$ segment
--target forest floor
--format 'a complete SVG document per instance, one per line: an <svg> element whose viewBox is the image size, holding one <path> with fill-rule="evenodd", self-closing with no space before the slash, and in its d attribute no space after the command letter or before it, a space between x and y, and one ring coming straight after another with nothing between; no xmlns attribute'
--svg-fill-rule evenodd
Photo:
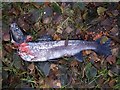
<svg viewBox="0 0 120 90"><path fill-rule="evenodd" d="M2 46L0 47L3 51L2 52L3 61L2 59L2 88L110 88L119 89L120 87L120 30L120 3L115 3L106 2L96 3L88 2L90 3L82 2L75 3L71 2L62 2L64 3L59 2L49 3L51 2L35 3L30 2L28 3L22 2L16 3L9 2L7 3L2 3ZM55 40L68 40L72 39L79 40L94 41L98 39L98 38L102 38L101 42L105 42L107 39L111 39L110 47L112 54L105 58L104 55L97 55L94 51L90 50L86 50L82 51L84 58L84 62L79 62L73 57L63 57L54 62L29 62L22 60L16 52L15 47L11 44L9 31L10 29L10 25L14 20L24 32L31 35L34 40L43 35L50 35Z"/></svg>

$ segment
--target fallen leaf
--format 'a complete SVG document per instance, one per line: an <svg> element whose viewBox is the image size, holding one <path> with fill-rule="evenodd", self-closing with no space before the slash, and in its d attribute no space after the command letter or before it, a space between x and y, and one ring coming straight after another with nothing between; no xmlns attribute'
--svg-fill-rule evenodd
<svg viewBox="0 0 120 90"><path fill-rule="evenodd" d="M39 22L39 21L42 17L41 13L43 12L40 10L34 9L36 10L31 11L29 17L26 21L27 21L28 19L29 23L35 23ZM27 14L26 16L28 16Z"/></svg>
<svg viewBox="0 0 120 90"><path fill-rule="evenodd" d="M117 36L119 34L119 30L118 25L116 25L110 30L110 34L113 36Z"/></svg>
<svg viewBox="0 0 120 90"><path fill-rule="evenodd" d="M57 26L57 31L55 32L62 34L63 32L63 28L61 26Z"/></svg>
<svg viewBox="0 0 120 90"><path fill-rule="evenodd" d="M98 84L101 86L104 84L105 80L101 75L100 78L98 80Z"/></svg>
<svg viewBox="0 0 120 90"><path fill-rule="evenodd" d="M61 39L60 36L59 36L56 34L54 34L53 39L56 40L60 40Z"/></svg>
<svg viewBox="0 0 120 90"><path fill-rule="evenodd" d="M47 34L52 36L55 32L56 31L52 28L49 28L45 31L47 31Z"/></svg>
<svg viewBox="0 0 120 90"><path fill-rule="evenodd" d="M35 8L40 9L42 4L44 3L42 2L38 3L40 4L33 2L30 3L35 7Z"/></svg>
<svg viewBox="0 0 120 90"><path fill-rule="evenodd" d="M3 36L3 40L6 41L10 41L10 34L8 33L4 33Z"/></svg>
<svg viewBox="0 0 120 90"><path fill-rule="evenodd" d="M35 68L35 67L34 63L31 63L28 67L29 71L30 69L30 74L32 74L34 72Z"/></svg>
<svg viewBox="0 0 120 90"><path fill-rule="evenodd" d="M44 24L48 24L51 23L52 19L51 17L45 17L47 18L43 18L43 22Z"/></svg>
<svg viewBox="0 0 120 90"><path fill-rule="evenodd" d="M97 54L94 52L92 52L89 56L90 60L94 60L92 61L97 62L101 60L99 59Z"/></svg>
<svg viewBox="0 0 120 90"><path fill-rule="evenodd" d="M53 88L61 88L61 81L60 80L57 80L53 81Z"/></svg>
<svg viewBox="0 0 120 90"><path fill-rule="evenodd" d="M113 64L116 63L116 57L113 55L109 55L106 59L109 64Z"/></svg>
<svg viewBox="0 0 120 90"><path fill-rule="evenodd" d="M78 66L78 62L75 60L71 61L71 62L70 66L73 67Z"/></svg>
<svg viewBox="0 0 120 90"><path fill-rule="evenodd" d="M108 37L104 36L103 36L100 41L101 44L104 44L107 40L108 42Z"/></svg>
<svg viewBox="0 0 120 90"><path fill-rule="evenodd" d="M48 78L45 79L45 85L46 87L55 88L61 88L61 84L60 80L53 80L53 79L48 77Z"/></svg>
<svg viewBox="0 0 120 90"><path fill-rule="evenodd" d="M4 45L4 46L7 52L8 51L10 54L13 50L13 49L12 45L8 44Z"/></svg>
<svg viewBox="0 0 120 90"><path fill-rule="evenodd" d="M109 26L113 23L110 22L112 22L109 18L105 18L107 19L102 20L100 24L103 26Z"/></svg>
<svg viewBox="0 0 120 90"><path fill-rule="evenodd" d="M41 74L41 70L43 72L45 76L48 76L49 75L51 63L49 62L38 62L34 64L38 67L37 68Z"/></svg>
<svg viewBox="0 0 120 90"><path fill-rule="evenodd" d="M83 56L91 54L92 51L90 50L84 50L83 52L82 50Z"/></svg>
<svg viewBox="0 0 120 90"><path fill-rule="evenodd" d="M18 20L18 24L22 29L22 30L26 31L25 32L29 30L30 28L29 24L25 22L22 18L19 18Z"/></svg>
<svg viewBox="0 0 120 90"><path fill-rule="evenodd" d="M53 15L53 11L51 7L47 6L46 6L43 11L43 18L51 17Z"/></svg>
<svg viewBox="0 0 120 90"><path fill-rule="evenodd" d="M95 40L96 40L102 37L102 36L103 35L101 31L100 33L96 34L94 38L92 39Z"/></svg>
<svg viewBox="0 0 120 90"><path fill-rule="evenodd" d="M22 69L21 59L17 53L14 53L12 59L13 59L13 63L12 61L14 67L18 69Z"/></svg>
<svg viewBox="0 0 120 90"><path fill-rule="evenodd" d="M16 15L16 16L20 14L20 10L17 8L12 8L8 13L11 15Z"/></svg>
<svg viewBox="0 0 120 90"><path fill-rule="evenodd" d="M109 86L112 88L115 84L116 80L114 79L113 79L109 81Z"/></svg>
<svg viewBox="0 0 120 90"><path fill-rule="evenodd" d="M103 15L104 13L107 9L103 7L98 7L97 10L98 15Z"/></svg>
<svg viewBox="0 0 120 90"><path fill-rule="evenodd" d="M40 28L40 22L36 22L34 25L34 26L36 30L40 30L41 26Z"/></svg>
<svg viewBox="0 0 120 90"><path fill-rule="evenodd" d="M112 77L114 76L114 73L110 70L109 69L108 74L111 78Z"/></svg>
<svg viewBox="0 0 120 90"><path fill-rule="evenodd" d="M59 5L58 3L54 2L53 4L52 2L52 7L53 11L57 12L58 13L62 13L62 9Z"/></svg>
<svg viewBox="0 0 120 90"><path fill-rule="evenodd" d="M90 63L88 63L85 67L85 72L88 79L90 80L96 76L97 74L97 69L91 66L93 65Z"/></svg>
<svg viewBox="0 0 120 90"><path fill-rule="evenodd" d="M78 4L80 9L83 10L85 9L85 4L86 6L85 2L80 2L76 3Z"/></svg>
<svg viewBox="0 0 120 90"><path fill-rule="evenodd" d="M58 70L58 66L55 64L51 64L50 68L54 71L57 70Z"/></svg>
<svg viewBox="0 0 120 90"><path fill-rule="evenodd" d="M112 13L114 16L118 16L119 15L119 11L117 10L113 10Z"/></svg>
<svg viewBox="0 0 120 90"><path fill-rule="evenodd" d="M72 29L69 25L65 30L68 34L72 32L73 31L73 27Z"/></svg>

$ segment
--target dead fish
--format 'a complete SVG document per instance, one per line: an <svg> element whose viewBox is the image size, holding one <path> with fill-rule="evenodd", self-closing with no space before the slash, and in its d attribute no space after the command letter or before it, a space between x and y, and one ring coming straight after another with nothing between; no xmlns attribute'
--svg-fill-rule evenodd
<svg viewBox="0 0 120 90"><path fill-rule="evenodd" d="M19 47L18 48L18 53L23 60L31 62L46 61L54 61L59 60L56 58L60 58L66 56L74 56L77 60L81 62L83 61L83 57L81 51L86 50L93 50L99 54L101 54L107 56L111 54L111 51L109 46L110 42L110 40L109 40L103 44L100 43L100 39L96 41L90 41L74 40L69 40L67 41L67 45L65 45L66 41L66 40L53 41L53 40L49 38L50 39L48 39L44 37L42 37L42 38L36 41L26 42L24 42L20 43ZM15 37L19 37L20 36L13 36ZM25 41L23 39L20 40L23 41L21 40ZM20 35L21 39L22 38L21 36Z"/></svg>

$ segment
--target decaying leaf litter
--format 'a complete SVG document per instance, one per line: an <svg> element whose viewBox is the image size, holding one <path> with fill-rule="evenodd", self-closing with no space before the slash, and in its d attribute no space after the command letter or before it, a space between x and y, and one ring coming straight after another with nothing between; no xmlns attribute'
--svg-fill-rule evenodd
<svg viewBox="0 0 120 90"><path fill-rule="evenodd" d="M71 88L75 87L80 88L120 88L120 83L119 78L120 70L119 66L120 64L119 49L120 39L119 35L120 19L119 14L120 16L120 4L118 3L90 3L81 2L75 3L63 2L55 3L57 2L51 3L50 2L44 3L35 3L29 2L31 3L2 3L2 20L3 24L2 27L3 28L2 32L3 38L2 42L3 46L3 58L2 62L3 66L2 68L3 72L3 77L2 84L3 88L46 88ZM101 43L105 43L109 37L111 40L111 48L112 54L106 58L103 56L97 55L94 51L88 50L82 52L84 56L84 62L81 63L77 61L72 57L67 57L59 58L57 62L40 62L32 63L23 61L16 53L16 47L10 43L9 29L9 25L14 21L16 22L24 32L26 34L31 35L33 40L35 40L41 36L46 35L51 35L54 40L61 40L78 39L92 41L102 37Z"/></svg>

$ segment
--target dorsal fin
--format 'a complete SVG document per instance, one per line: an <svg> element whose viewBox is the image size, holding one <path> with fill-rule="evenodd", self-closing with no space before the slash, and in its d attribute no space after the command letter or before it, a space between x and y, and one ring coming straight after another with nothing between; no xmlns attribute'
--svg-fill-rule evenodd
<svg viewBox="0 0 120 90"><path fill-rule="evenodd" d="M44 36L40 36L36 41L52 41L54 39L49 35L42 35Z"/></svg>

